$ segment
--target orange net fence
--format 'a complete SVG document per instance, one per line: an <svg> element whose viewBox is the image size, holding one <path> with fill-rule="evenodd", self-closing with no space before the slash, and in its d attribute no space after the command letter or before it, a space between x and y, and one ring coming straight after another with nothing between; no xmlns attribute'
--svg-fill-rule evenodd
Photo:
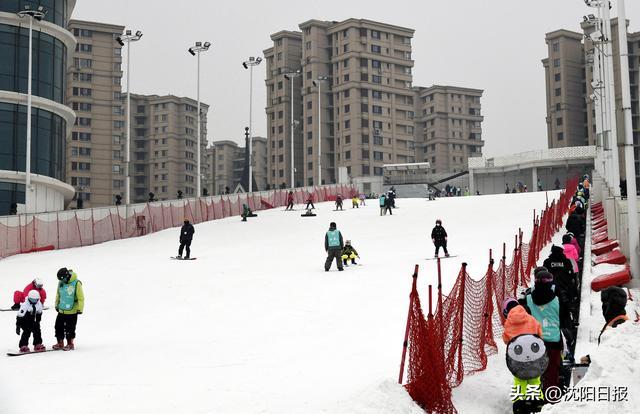
<svg viewBox="0 0 640 414"><path fill-rule="evenodd" d="M461 384L464 377L486 369L488 356L498 353L494 336L502 333L503 316L500 308L505 298L517 296L518 291L527 287L530 274L535 267L541 251L561 228L573 194L563 189L558 199L549 204L538 216L534 211L533 229L529 243L523 243L522 231L518 230L511 264L506 263L506 243L497 269L490 249L488 269L481 280L472 279L466 271L467 264L463 263L451 291L446 295L442 294L440 263L438 258L438 279L436 308L432 313L432 286L429 284L429 312L426 318L423 313L416 285L418 266L415 267L399 380L403 384L405 357L408 352L407 379L405 387L415 402L428 412L439 413L457 413L451 399L451 389ZM567 189L575 188L578 182L578 178L567 181Z"/></svg>
<svg viewBox="0 0 640 414"><path fill-rule="evenodd" d="M339 193L343 198L357 196L357 187L350 185L327 185L322 186L249 193L155 202L129 205L13 216L0 217L0 258L27 252L86 246L113 240L135 237L182 225L185 216L194 224L228 217L241 215L245 203L253 211L286 206L289 191L294 191L294 203L301 204L311 197L314 202L333 201Z"/></svg>

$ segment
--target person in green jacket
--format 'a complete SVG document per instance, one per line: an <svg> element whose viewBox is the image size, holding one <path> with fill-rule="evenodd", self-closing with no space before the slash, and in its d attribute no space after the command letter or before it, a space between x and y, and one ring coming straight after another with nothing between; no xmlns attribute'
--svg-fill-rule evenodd
<svg viewBox="0 0 640 414"><path fill-rule="evenodd" d="M57 273L57 277L59 281L56 293L55 308L58 313L55 322L55 334L57 342L52 348L57 350L61 349L68 350L74 350L74 345L75 333L78 315L83 314L84 302L84 295L82 287L82 283L78 280L77 276L73 270L65 268L61 268ZM66 336L67 344L65 347L63 341Z"/></svg>

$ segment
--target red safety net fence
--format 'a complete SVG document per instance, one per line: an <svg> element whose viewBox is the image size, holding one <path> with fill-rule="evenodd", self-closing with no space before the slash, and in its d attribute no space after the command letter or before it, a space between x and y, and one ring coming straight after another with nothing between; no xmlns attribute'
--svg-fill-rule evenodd
<svg viewBox="0 0 640 414"><path fill-rule="evenodd" d="M502 333L503 316L500 308L507 297L516 297L520 290L527 287L531 272L535 267L542 249L562 227L573 193L562 190L558 199L549 204L538 216L534 211L532 235L528 243L523 243L523 234L521 230L516 234L511 264L506 263L506 243L503 243L502 254L496 269L492 251L489 249L489 261L485 275L479 280L471 278L467 272L467 264L463 262L451 291L446 295L442 292L440 259L438 259L438 282L436 303L433 311L432 286L428 285L429 299L429 311L425 319L417 289L418 264L415 266L399 379L399 383L403 383L405 359L408 350L407 380L405 387L415 402L429 413L456 413L451 397L453 388L461 384L464 377L486 369L488 356L498 353L494 337ZM567 181L567 188L572 189L577 187L578 178Z"/></svg>
<svg viewBox="0 0 640 414"><path fill-rule="evenodd" d="M310 196L314 202L335 200L338 193L345 197L352 197L358 193L356 187L351 185L327 185L322 186L274 190L269 191L166 201L108 207L0 217L0 258L22 253L85 246L108 241L140 236L173 227L181 226L186 216L194 224L228 217L241 215L243 208L243 204L247 204L251 210L255 211L286 206L289 191L293 191L295 204L304 203Z"/></svg>

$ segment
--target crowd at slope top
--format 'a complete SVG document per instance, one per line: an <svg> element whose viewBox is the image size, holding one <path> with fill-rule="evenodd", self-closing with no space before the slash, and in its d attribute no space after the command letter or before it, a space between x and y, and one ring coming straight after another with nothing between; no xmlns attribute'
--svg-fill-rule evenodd
<svg viewBox="0 0 640 414"><path fill-rule="evenodd" d="M511 189L508 183L505 184L505 194L514 193L519 193L528 192L527 185L521 181L517 181ZM545 189L542 181L539 177L536 183L537 191L544 191ZM560 190L561 186L560 180L556 177L554 184L554 190Z"/></svg>
<svg viewBox="0 0 640 414"><path fill-rule="evenodd" d="M73 270L65 268L60 268L57 273L58 282L54 304L57 314L54 327L56 342L51 348L55 350L72 350L76 348L74 344L78 315L83 314L84 304L84 295L82 284ZM19 353L30 353L29 340L33 334L33 352L41 352L46 350L42 338L40 325L47 296L41 278L36 278L22 290L14 292L14 304L11 309L17 310L16 327L16 334L20 335L19 346ZM67 344L63 344L66 338Z"/></svg>
<svg viewBox="0 0 640 414"><path fill-rule="evenodd" d="M544 260L543 265L534 269L534 286L523 292L520 298L507 298L501 306L505 320L503 339L507 347L507 365L514 378L512 390L513 413L528 413L539 412L545 403L544 392L551 387L557 387L564 391L569 384L573 364L579 314L580 288L581 284L586 212L589 198L589 177L585 174L574 195L565 228L567 232L562 239L562 246L552 246L550 256ZM610 327L615 327L627 320L625 306L627 298L624 289L614 286L601 291L602 309L605 320L600 336ZM581 359L581 363L589 363L591 359L587 356ZM531 395L530 389L538 390Z"/></svg>

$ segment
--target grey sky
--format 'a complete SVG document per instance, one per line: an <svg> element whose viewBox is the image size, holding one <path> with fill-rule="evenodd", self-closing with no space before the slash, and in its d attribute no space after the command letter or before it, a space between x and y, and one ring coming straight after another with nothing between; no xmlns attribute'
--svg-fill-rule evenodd
<svg viewBox="0 0 640 414"><path fill-rule="evenodd" d="M546 56L545 33L560 28L578 31L582 15L593 12L580 0L419 0L358 1L332 0L314 1L298 0L260 1L154 0L78 0L72 18L119 24L145 33L132 49L132 92L196 97L196 59L187 53L187 48L197 40L213 42L212 48L201 56L201 99L212 106L208 122L208 141L228 139L243 143L244 126L248 124L249 73L240 64L251 55L261 55L263 50L271 46L270 34L280 30L298 30L298 24L311 18L337 21L352 17L369 19L412 28L416 30L413 41L414 86L444 84L485 89L483 100L485 155L499 155L546 147L544 72L540 61ZM254 69L254 135L266 136L265 95L265 64ZM627 0L627 18L631 20L631 30L635 32L640 15L640 2ZM225 107L219 102L230 102Z"/></svg>

